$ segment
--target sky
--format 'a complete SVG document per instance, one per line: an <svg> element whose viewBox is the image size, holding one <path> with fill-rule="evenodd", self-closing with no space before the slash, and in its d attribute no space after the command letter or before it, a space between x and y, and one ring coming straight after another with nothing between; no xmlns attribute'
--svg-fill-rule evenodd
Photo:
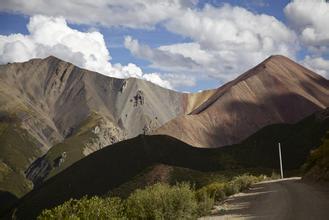
<svg viewBox="0 0 329 220"><path fill-rule="evenodd" d="M52 55L81 67L113 77L123 78L134 77L150 81L163 87L179 91L194 92L218 87L235 78L273 54L280 54L290 58L327 78L329 77L329 3L324 0L233 0L229 1L213 0L69 0L62 1L54 0L0 0L0 64L11 62L22 62L35 58L43 58Z"/></svg>

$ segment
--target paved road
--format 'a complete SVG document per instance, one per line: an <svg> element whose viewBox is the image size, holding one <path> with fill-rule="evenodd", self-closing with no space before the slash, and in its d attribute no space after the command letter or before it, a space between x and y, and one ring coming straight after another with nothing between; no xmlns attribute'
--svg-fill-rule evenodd
<svg viewBox="0 0 329 220"><path fill-rule="evenodd" d="M296 220L316 220L329 219L329 185L325 186L307 184L301 181L300 178L291 178L282 180L264 182L256 184L249 190L247 192L238 194L230 198L224 203L216 208L220 210L212 216L203 219L255 219Z"/></svg>

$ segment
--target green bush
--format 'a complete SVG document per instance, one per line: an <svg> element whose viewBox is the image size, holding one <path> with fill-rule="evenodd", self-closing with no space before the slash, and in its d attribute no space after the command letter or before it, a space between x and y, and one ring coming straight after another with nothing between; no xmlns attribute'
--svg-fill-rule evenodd
<svg viewBox="0 0 329 220"><path fill-rule="evenodd" d="M205 193L215 200L216 201L218 201L224 199L226 197L224 189L225 185L224 183L216 182L209 184L203 187L197 191L197 195L199 195L199 196Z"/></svg>
<svg viewBox="0 0 329 220"><path fill-rule="evenodd" d="M196 195L198 203L197 212L198 216L204 216L209 215L214 205L214 198L210 196L209 195L206 191L202 190L198 190L196 193Z"/></svg>
<svg viewBox="0 0 329 220"><path fill-rule="evenodd" d="M225 194L227 197L237 193L241 190L240 189L238 185L231 181L229 182L228 183L224 185L224 190Z"/></svg>
<svg viewBox="0 0 329 220"><path fill-rule="evenodd" d="M253 183L264 179L264 176L258 177L247 175L242 175L233 178L230 182L214 182L195 191L189 185L185 183L172 186L159 183L142 189L138 189L131 194L124 202L120 199L115 197L102 198L95 196L90 198L84 197L80 200L72 199L52 209L44 210L38 217L39 220L48 219L112 219L194 219L200 216L204 216L210 213L215 201L220 201L229 196L246 189Z"/></svg>
<svg viewBox="0 0 329 220"><path fill-rule="evenodd" d="M194 191L190 187L188 184L182 184L171 186L164 184L157 184L148 187L143 190L137 190L128 197L126 204L127 208L126 212L129 219L192 219L196 217L197 211L197 206L198 206Z"/></svg>
<svg viewBox="0 0 329 220"><path fill-rule="evenodd" d="M240 176L234 177L232 181L234 185L238 188L238 191L242 191L247 189L254 183L258 181L258 178L255 176L245 174Z"/></svg>
<svg viewBox="0 0 329 220"><path fill-rule="evenodd" d="M245 174L240 176L234 177L231 181L227 182L215 182L207 185L203 187L196 192L197 196L199 197L205 193L216 201L220 201L231 195L235 194L241 191L248 189L253 183L264 180L267 178L263 175L259 177L254 176Z"/></svg>
<svg viewBox="0 0 329 220"><path fill-rule="evenodd" d="M100 198L95 196L90 198L84 197L79 200L75 199L71 199L60 205L52 209L46 209L38 216L37 220L47 220L51 219L55 220L63 220L65 219L70 220L81 219L85 220L90 219L125 219L124 210L124 206L120 198Z"/></svg>

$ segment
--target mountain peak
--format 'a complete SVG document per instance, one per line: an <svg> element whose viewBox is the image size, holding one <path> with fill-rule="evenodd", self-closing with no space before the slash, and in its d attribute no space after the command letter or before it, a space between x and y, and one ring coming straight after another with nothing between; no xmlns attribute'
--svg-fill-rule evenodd
<svg viewBox="0 0 329 220"><path fill-rule="evenodd" d="M253 68L244 73L234 80L218 88L216 92L202 104L190 113L188 117L182 116L177 118L158 129L157 134L166 134L177 138L194 146L207 147L216 147L233 144L237 143L250 135L255 131L270 124L281 123L294 123L308 115L329 105L328 97L329 93L329 81L317 74L288 58L280 55L273 55L268 58Z"/></svg>

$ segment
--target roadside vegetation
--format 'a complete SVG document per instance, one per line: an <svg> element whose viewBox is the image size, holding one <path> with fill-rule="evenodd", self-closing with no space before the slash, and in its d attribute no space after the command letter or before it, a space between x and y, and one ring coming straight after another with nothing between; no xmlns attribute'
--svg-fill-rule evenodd
<svg viewBox="0 0 329 220"><path fill-rule="evenodd" d="M38 216L38 220L53 219L196 219L197 217L204 216L210 213L215 203L220 202L231 195L247 189L254 183L268 179L265 175L257 176L244 174L233 178L229 181L221 182L213 182L197 189L188 183L179 183L172 185L161 183L157 183L142 189L138 189L131 193L129 197L125 199L121 199L117 197L100 197L96 196L88 198L84 197L78 200L72 199L54 208L45 210Z"/></svg>
<svg viewBox="0 0 329 220"><path fill-rule="evenodd" d="M306 162L303 166L303 170L305 174L305 178L307 179L314 180L318 180L329 181L329 132L327 132L327 133L324 137L322 143L319 147L312 151L311 152Z"/></svg>

